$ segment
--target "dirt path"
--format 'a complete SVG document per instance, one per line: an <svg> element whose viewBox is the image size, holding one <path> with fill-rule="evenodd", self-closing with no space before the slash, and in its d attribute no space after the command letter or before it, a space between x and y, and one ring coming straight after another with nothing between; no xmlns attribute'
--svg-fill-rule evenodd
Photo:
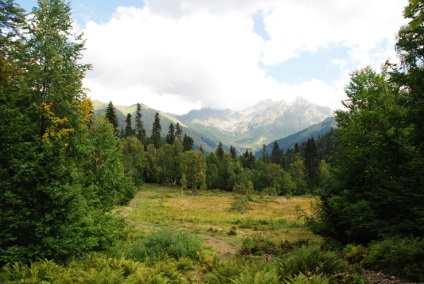
<svg viewBox="0 0 424 284"><path fill-rule="evenodd" d="M235 248L231 242L227 240L215 238L215 237L207 235L200 235L205 241L208 244L213 246L217 248L220 253L221 259L221 260L225 260L230 255L235 255L237 252L237 248Z"/></svg>

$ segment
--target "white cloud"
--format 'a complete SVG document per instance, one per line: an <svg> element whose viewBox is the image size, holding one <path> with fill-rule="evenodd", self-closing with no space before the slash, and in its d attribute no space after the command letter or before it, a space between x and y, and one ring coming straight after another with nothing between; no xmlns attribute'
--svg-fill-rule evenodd
<svg viewBox="0 0 424 284"><path fill-rule="evenodd" d="M380 64L393 53L393 43L395 34L402 22L402 11L407 1L361 0L340 1L332 0L313 1L241 0L228 1L170 0L147 0L143 9L131 7L120 7L106 24L88 23L84 30L86 42L85 60L93 65L94 70L89 73L84 84L91 89L91 97L105 101L112 101L116 104L131 104L139 102L160 110L176 113L183 113L193 108L208 107L241 109L263 99L289 99L299 95L318 103L334 107L343 97L343 89L348 71L369 64ZM349 49L350 58L336 58L330 63L337 63L341 68L340 79L335 82L325 82L310 80L299 84L279 83L264 73L258 64L275 65L305 52L340 46ZM267 41L253 32L252 14L262 11L266 30L271 38Z"/></svg>

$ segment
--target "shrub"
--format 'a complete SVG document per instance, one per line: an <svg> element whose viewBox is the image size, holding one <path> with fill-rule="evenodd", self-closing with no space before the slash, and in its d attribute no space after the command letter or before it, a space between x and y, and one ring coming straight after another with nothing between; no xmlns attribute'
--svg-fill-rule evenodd
<svg viewBox="0 0 424 284"><path fill-rule="evenodd" d="M249 206L249 198L246 196L237 196L232 204L231 209L238 212L243 213L247 211Z"/></svg>
<svg viewBox="0 0 424 284"><path fill-rule="evenodd" d="M142 239L136 240L130 243L122 243L114 247L111 251L112 255L122 255L128 258L139 260L158 260L165 259L168 257L173 258L177 260L184 257L194 260L200 260L203 256L203 241L201 237L187 232L177 231L159 230L161 231L154 232Z"/></svg>
<svg viewBox="0 0 424 284"><path fill-rule="evenodd" d="M417 281L424 281L424 239L411 239L407 238L403 239L395 237L396 238L391 238L378 242L371 243L369 246L369 252L365 259L365 264L376 270L383 271L388 273L407 277Z"/></svg>
<svg viewBox="0 0 424 284"><path fill-rule="evenodd" d="M347 263L343 259L339 258L335 252L324 250L319 244L312 244L308 245L304 245L297 247L290 253L282 257L279 264L279 272L281 276L287 279L292 276L296 276L300 274L307 275L315 275L324 274L328 276L334 275L339 272L343 272L347 267Z"/></svg>
<svg viewBox="0 0 424 284"><path fill-rule="evenodd" d="M278 254L281 250L281 246L271 240L267 237L265 237L260 235L256 235L251 238L249 237L243 239L242 242L242 246L240 249L239 253L242 255L255 255L257 256L267 254Z"/></svg>
<svg viewBox="0 0 424 284"><path fill-rule="evenodd" d="M364 264L365 258L367 254L367 250L364 246L360 245L358 245L348 244L343 250L344 255L345 259L349 261L349 263L354 263L358 264L362 266Z"/></svg>

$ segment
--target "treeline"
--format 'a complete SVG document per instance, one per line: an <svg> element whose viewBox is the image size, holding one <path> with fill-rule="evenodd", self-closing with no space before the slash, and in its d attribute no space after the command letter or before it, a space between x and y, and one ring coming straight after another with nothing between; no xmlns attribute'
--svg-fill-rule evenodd
<svg viewBox="0 0 424 284"><path fill-rule="evenodd" d="M144 182L183 186L194 191L201 189L218 189L243 193L248 193L256 191L271 195L278 195L291 194L296 195L310 193L315 190L328 175L329 169L328 161L334 149L333 131L317 139L311 138L304 144L300 145L296 144L294 148L284 152L275 141L271 154L264 152L258 160L249 149L240 155L234 147L230 145L228 153L224 149L224 145L220 143L215 151L210 153L204 153L200 145L199 150L194 150L193 139L186 134L183 135L183 130L179 123L169 125L166 137L160 137L162 127L159 114L156 113L152 128L152 132L149 137L143 127L141 108L137 103L135 129L132 125L131 113L127 115L125 126L119 126L115 109L111 101L105 112L106 117L114 128L115 135L120 138L120 148L122 152L122 161L124 165L126 174L138 185Z"/></svg>

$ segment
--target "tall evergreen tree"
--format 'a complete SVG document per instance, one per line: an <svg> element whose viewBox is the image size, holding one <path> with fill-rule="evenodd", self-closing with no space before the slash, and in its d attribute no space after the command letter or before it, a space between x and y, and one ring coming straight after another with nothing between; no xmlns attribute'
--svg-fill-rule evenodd
<svg viewBox="0 0 424 284"><path fill-rule="evenodd" d="M73 256L78 257L95 248L102 248L110 239L102 223L107 227L106 215L94 210L94 205L102 197L94 190L93 165L96 160L89 153L93 145L87 142L88 128L92 113L91 104L87 98L82 87L82 81L89 66L79 62L84 45L82 38L78 35L74 37L71 32L72 26L70 6L59 0L47 0L38 2L25 28L21 29L25 34L19 39L26 44L20 46L21 61L11 53L16 46L12 46L1 38L8 46L2 46L1 53L8 51L9 55L2 59L1 65L11 59L9 68L16 68L12 77L3 76L11 70L0 69L2 80L0 86L2 93L1 99L7 98L7 103L0 106L0 115L2 119L0 126L0 189L0 265L8 262L21 261L27 262L42 258L50 258L63 261ZM4 20L2 13L1 25L8 25ZM0 5L6 4L1 0ZM26 60L21 56L28 56Z"/></svg>
<svg viewBox="0 0 424 284"><path fill-rule="evenodd" d="M215 152L219 159L222 160L224 155L224 150L223 145L220 141L218 145L218 146Z"/></svg>
<svg viewBox="0 0 424 284"><path fill-rule="evenodd" d="M277 142L275 141L273 144L273 146L270 157L270 162L278 165L282 165L282 153L279 146Z"/></svg>
<svg viewBox="0 0 424 284"><path fill-rule="evenodd" d="M408 105L403 103L404 96L408 96L410 90L400 88L391 81L385 69L380 74L368 67L352 74L351 81L345 89L348 99L343 102L347 110L336 111L336 117L339 127L336 134L337 152L332 162L331 180L327 184L322 196L321 221L320 232L325 236L334 238L345 243L349 242L364 243L383 238L395 236L411 236L422 237L424 233L424 214L423 205L424 201L423 184L423 160L419 153L419 146L414 144L414 127L406 118L409 114Z"/></svg>
<svg viewBox="0 0 424 284"><path fill-rule="evenodd" d="M174 125L171 123L169 127L169 128L166 138L167 143L171 145L174 143L175 139L175 132Z"/></svg>
<svg viewBox="0 0 424 284"><path fill-rule="evenodd" d="M119 136L119 124L117 116L115 107L113 105L112 101L110 101L107 108L105 113L108 120L112 125L116 136Z"/></svg>
<svg viewBox="0 0 424 284"><path fill-rule="evenodd" d="M134 129L132 127L132 117L130 113L128 113L126 119L126 125L124 135L125 138L132 136L134 136Z"/></svg>
<svg viewBox="0 0 424 284"><path fill-rule="evenodd" d="M230 147L230 151L231 157L235 160L237 157L237 153L235 147L231 145Z"/></svg>
<svg viewBox="0 0 424 284"><path fill-rule="evenodd" d="M181 125L177 122L175 129L175 138L181 141L182 141L183 136L182 135L183 131Z"/></svg>
<svg viewBox="0 0 424 284"><path fill-rule="evenodd" d="M269 156L267 152L267 148L265 144L263 144L262 147L261 157L262 161L267 162L269 161Z"/></svg>
<svg viewBox="0 0 424 284"><path fill-rule="evenodd" d="M319 169L320 171L320 161L318 151L318 149L315 143L315 139L313 137L308 139L306 144L304 156L304 161L305 171L308 181L310 185L314 186L318 185L320 174Z"/></svg>
<svg viewBox="0 0 424 284"><path fill-rule="evenodd" d="M137 103L136 117L135 120L135 134L139 141L142 142L146 136L146 134L145 130L143 126L142 118L141 107L140 103Z"/></svg>
<svg viewBox="0 0 424 284"><path fill-rule="evenodd" d="M158 112L156 112L154 120L152 129L152 133L151 138L156 149L160 148L161 144L161 132L162 128L160 120L160 117Z"/></svg>
<svg viewBox="0 0 424 284"><path fill-rule="evenodd" d="M184 136L182 144L183 146L183 150L184 152L192 150L194 145L194 142L192 138L186 134L184 134Z"/></svg>

